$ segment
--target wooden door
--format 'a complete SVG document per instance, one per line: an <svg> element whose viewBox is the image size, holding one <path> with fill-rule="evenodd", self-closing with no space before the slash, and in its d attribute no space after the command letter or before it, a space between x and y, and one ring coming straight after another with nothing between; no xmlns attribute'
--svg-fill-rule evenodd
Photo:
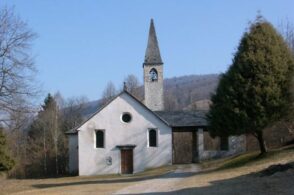
<svg viewBox="0 0 294 195"><path fill-rule="evenodd" d="M133 149L121 149L121 173L124 174L132 174L133 172Z"/></svg>
<svg viewBox="0 0 294 195"><path fill-rule="evenodd" d="M196 136L195 133L190 131L174 131L173 134L173 163L176 164L185 164L194 162L196 160L195 157L197 156L196 143L195 144L196 138L195 140Z"/></svg>

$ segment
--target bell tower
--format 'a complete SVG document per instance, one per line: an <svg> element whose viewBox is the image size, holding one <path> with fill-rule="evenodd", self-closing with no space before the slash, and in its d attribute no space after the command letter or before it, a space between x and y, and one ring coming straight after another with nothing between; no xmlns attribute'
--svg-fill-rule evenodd
<svg viewBox="0 0 294 195"><path fill-rule="evenodd" d="M143 65L144 73L144 83L145 101L145 105L150 109L153 111L159 111L164 110L163 87L163 63L161 57L153 20L152 18L151 20L149 32L148 42L146 50L145 57Z"/></svg>

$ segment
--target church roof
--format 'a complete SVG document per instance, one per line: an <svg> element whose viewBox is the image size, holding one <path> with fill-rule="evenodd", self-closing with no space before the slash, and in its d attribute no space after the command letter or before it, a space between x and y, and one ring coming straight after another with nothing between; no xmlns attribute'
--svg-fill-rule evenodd
<svg viewBox="0 0 294 195"><path fill-rule="evenodd" d="M145 57L143 65L159 65L163 64L161 57L159 48L156 34L153 20L152 18L151 20L149 32L148 42L145 54Z"/></svg>
<svg viewBox="0 0 294 195"><path fill-rule="evenodd" d="M131 94L126 90L123 90L123 91L114 97L110 100L104 105L95 112L89 117L85 120L78 126L64 133L67 134L75 134L77 133L79 128L85 123L93 117L103 109L109 105L112 101L123 94L126 94L132 98L136 101L147 110L157 117L160 120L165 124L168 126L170 125L165 121L165 120L160 117L154 112L151 110L144 104Z"/></svg>
<svg viewBox="0 0 294 195"><path fill-rule="evenodd" d="M171 127L203 127L207 126L206 113L208 112L203 110L193 111L152 111L130 94L127 91L126 93L135 99L142 105L155 115L166 124ZM67 134L76 134L78 130L78 128L82 125L79 125L79 126L70 130L65 133ZM90 117L81 124L83 124L93 116L109 104L111 101L105 105L97 111ZM120 94L116 96L116 97L120 95Z"/></svg>
<svg viewBox="0 0 294 195"><path fill-rule="evenodd" d="M206 115L207 111L201 111L197 110L199 111L155 111L155 115L156 114L161 118L167 122L171 127L202 127L207 126L207 124Z"/></svg>

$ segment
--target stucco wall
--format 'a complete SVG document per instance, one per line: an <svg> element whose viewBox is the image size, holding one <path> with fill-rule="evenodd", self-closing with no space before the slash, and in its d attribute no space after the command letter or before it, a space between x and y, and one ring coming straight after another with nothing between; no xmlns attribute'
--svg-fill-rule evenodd
<svg viewBox="0 0 294 195"><path fill-rule="evenodd" d="M69 152L69 172L72 174L77 174L78 172L78 135L76 134L72 134L68 136Z"/></svg>
<svg viewBox="0 0 294 195"><path fill-rule="evenodd" d="M129 144L136 145L134 152L134 172L142 171L147 168L157 167L162 165L171 164L172 155L171 138L171 128L169 127L150 112L144 107L128 95L123 93L97 114L80 127L78 139L79 143L79 175L88 175L111 174L120 173L121 167L120 150L115 146ZM149 128L158 128L158 147L152 148L147 146L147 133ZM105 130L105 148L95 148L95 129L100 129ZM132 116L132 121L129 123L123 123L121 120L121 114L128 111ZM105 160L110 157L112 158L112 164L108 165Z"/></svg>

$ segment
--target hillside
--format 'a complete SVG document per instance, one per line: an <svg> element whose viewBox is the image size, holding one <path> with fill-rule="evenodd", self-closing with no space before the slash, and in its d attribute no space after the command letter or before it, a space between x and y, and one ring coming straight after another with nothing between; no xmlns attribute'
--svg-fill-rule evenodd
<svg viewBox="0 0 294 195"><path fill-rule="evenodd" d="M178 77L168 78L164 80L164 92L166 107L167 110L175 110L192 109L200 105L200 109L207 109L208 102L218 83L219 79L219 74L208 74L206 75L194 75L184 76ZM86 103L82 111L82 116L88 116L95 112L101 105L102 100L97 100ZM139 99L143 99L144 94L143 85L140 89L140 95Z"/></svg>
<svg viewBox="0 0 294 195"><path fill-rule="evenodd" d="M188 107L192 104L196 104L194 103L201 100L209 100L212 94L217 86L219 79L219 75L217 74L209 74L207 75L193 75L177 77L170 78L165 80L164 82L165 98L171 97L176 100L177 107L176 105L177 110L181 110Z"/></svg>

